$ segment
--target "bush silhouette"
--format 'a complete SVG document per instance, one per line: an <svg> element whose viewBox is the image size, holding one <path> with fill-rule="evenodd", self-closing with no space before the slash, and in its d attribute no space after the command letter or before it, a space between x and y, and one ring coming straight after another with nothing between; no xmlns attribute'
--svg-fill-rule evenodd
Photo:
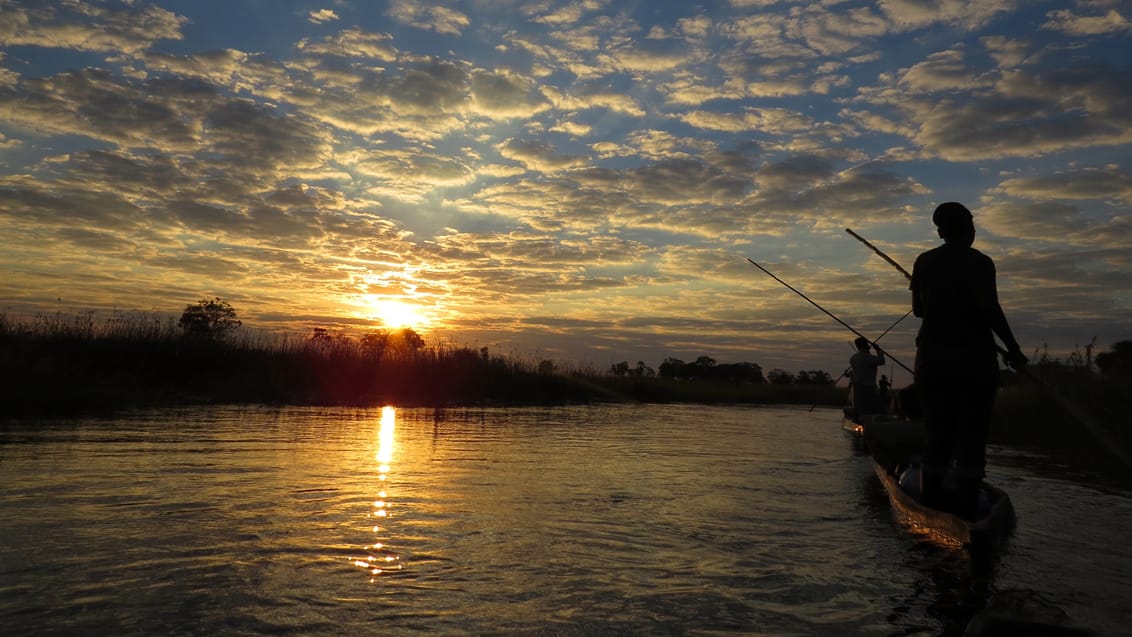
<svg viewBox="0 0 1132 637"><path fill-rule="evenodd" d="M213 299L203 299L186 307L177 324L184 332L185 336L201 337L209 339L220 339L233 330L240 327L242 323L236 316L236 312L228 302L217 297Z"/></svg>

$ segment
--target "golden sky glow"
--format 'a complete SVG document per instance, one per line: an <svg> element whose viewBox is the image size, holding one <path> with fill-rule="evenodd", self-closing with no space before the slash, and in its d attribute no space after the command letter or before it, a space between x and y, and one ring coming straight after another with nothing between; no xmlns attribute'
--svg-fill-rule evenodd
<svg viewBox="0 0 1132 637"><path fill-rule="evenodd" d="M1132 302L1132 91L1128 87L1132 25L1126 3L1112 1L920 0L633 2L602 0L436 0L223 2L1 0L0 25L0 312L140 310L175 313L201 297L224 297L250 328L351 331L407 325L458 343L567 361L660 363L667 356L755 362L767 368L840 370L851 351L852 335L747 264L752 257L866 334L878 334L909 308L904 278L842 231L851 226L909 268L917 253L938 243L928 218L936 203L958 199L975 211L980 247L997 261L1003 303L1025 350L1044 346L1061 356L1095 337L1102 348L1126 337ZM917 321L911 318L884 338L892 354L910 360Z"/></svg>

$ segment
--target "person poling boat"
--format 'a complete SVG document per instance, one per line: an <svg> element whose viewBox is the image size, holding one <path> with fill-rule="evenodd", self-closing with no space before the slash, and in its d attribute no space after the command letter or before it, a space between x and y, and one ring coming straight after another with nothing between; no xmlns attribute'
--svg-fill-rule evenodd
<svg viewBox="0 0 1132 637"><path fill-rule="evenodd" d="M985 449L999 378L995 335L1006 345L1005 364L1019 370L1028 363L1009 325L998 299L995 267L992 259L972 247L976 232L971 212L959 202L946 202L936 208L931 218L945 244L922 253L915 261L911 278L913 314L923 319L916 339L917 351L914 379L921 395L927 438L921 474L921 500L929 506L950 509L967 518L974 518L985 469ZM945 490L944 479L950 474L954 487Z"/></svg>
<svg viewBox="0 0 1132 637"><path fill-rule="evenodd" d="M851 230L846 229L911 280L913 313L923 320L917 338L917 354L914 377L924 413L927 438L916 491L924 505L951 510L968 518L975 517L985 469L985 447L998 381L995 335L1005 343L1004 359L1008 366L1022 370L1027 362L998 301L995 265L991 259L972 247L976 233L971 212L960 203L950 202L939 205L931 217L944 244L918 256L911 274ZM951 488L943 486L949 477Z"/></svg>
<svg viewBox="0 0 1132 637"><path fill-rule="evenodd" d="M914 371L909 368L890 354L882 349L875 341L870 341L854 328L792 286L787 283L753 260L748 258L750 263L781 284L786 287L856 335L858 340L862 339L873 346L880 355L884 356L910 373ZM903 417L889 418L884 414L873 414L866 418L856 414L849 413L847 409L843 414L843 428L857 436L865 436L866 423L875 423L879 419L884 419L889 422L902 421ZM904 319L909 314L905 314L888 328L876 340L880 339Z"/></svg>
<svg viewBox="0 0 1132 637"><path fill-rule="evenodd" d="M877 372L886 362L883 351L874 343L862 336L854 340L856 351L849 359L851 374L851 405L854 418L858 419L867 415L883 413L885 411L877 383ZM870 348L876 349L876 354L870 353Z"/></svg>
<svg viewBox="0 0 1132 637"><path fill-rule="evenodd" d="M1074 402L1067 399L1056 387L1030 372L1028 366L1015 369L1021 376L1038 385L1045 391L1080 425L1089 431L1100 444L1127 467L1132 470L1132 455L1123 444L1098 424ZM872 250L879 256L903 274L909 281L913 276L887 255L851 229L846 228L846 232ZM1005 357L1007 350L997 346L998 353Z"/></svg>
<svg viewBox="0 0 1132 637"><path fill-rule="evenodd" d="M912 313L909 309L905 314L898 319L881 333L872 343L874 345ZM850 378L849 390L850 392L850 400L852 400L852 376L853 372L851 359L850 366L843 371L840 376L835 379L832 384L835 385L843 378ZM889 403L887 397L887 391L891 386L890 382L883 388L878 380L878 390L881 394L881 404L886 412ZM848 419L851 415L852 405L850 404L845 414ZM815 404L810 407L809 411L811 412L818 406ZM883 374L881 379L888 379ZM882 351L877 353L883 355ZM864 337L858 337L859 340Z"/></svg>

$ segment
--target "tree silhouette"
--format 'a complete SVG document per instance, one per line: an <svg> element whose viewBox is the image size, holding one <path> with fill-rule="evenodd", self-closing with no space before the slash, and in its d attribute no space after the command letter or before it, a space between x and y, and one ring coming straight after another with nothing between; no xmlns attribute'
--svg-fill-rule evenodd
<svg viewBox="0 0 1132 637"><path fill-rule="evenodd" d="M795 378L795 384L804 385L833 385L835 382L831 375L823 370L804 370L798 372Z"/></svg>
<svg viewBox="0 0 1132 637"><path fill-rule="evenodd" d="M777 368L770 371L767 375L767 379L771 384L782 385L786 385L793 384L795 379L794 375L787 371Z"/></svg>
<svg viewBox="0 0 1132 637"><path fill-rule="evenodd" d="M682 377L686 363L682 360L670 357L666 357L659 367L658 373L661 378L673 379Z"/></svg>
<svg viewBox="0 0 1132 637"><path fill-rule="evenodd" d="M1095 358L1095 363L1102 372L1111 376L1123 376L1132 375L1132 341L1124 340L1114 344L1111 351L1098 354Z"/></svg>
<svg viewBox="0 0 1132 637"><path fill-rule="evenodd" d="M375 359L380 359L384 354L389 346L391 336L388 330L382 329L377 329L362 336L360 342L362 350L369 356Z"/></svg>
<svg viewBox="0 0 1132 637"><path fill-rule="evenodd" d="M231 305L218 297L211 299L203 299L195 304L191 304L186 307L177 324L187 336L194 336L212 339L222 338L228 333L242 325Z"/></svg>
<svg viewBox="0 0 1132 637"><path fill-rule="evenodd" d="M406 350L411 353L417 352L425 347L425 340L416 331L409 327L405 327L397 331L396 334Z"/></svg>

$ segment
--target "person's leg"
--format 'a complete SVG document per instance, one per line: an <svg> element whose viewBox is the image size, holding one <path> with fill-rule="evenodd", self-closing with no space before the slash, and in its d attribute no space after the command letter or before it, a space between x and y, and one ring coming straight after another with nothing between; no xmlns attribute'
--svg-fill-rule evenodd
<svg viewBox="0 0 1132 637"><path fill-rule="evenodd" d="M879 405L879 401L877 397L877 391L875 387L865 385L860 388L860 405L858 409L858 413L863 414L875 414L880 413Z"/></svg>
<svg viewBox="0 0 1132 637"><path fill-rule="evenodd" d="M955 442L955 475L959 513L969 518L975 518L979 492L985 472L985 450L997 387L998 370L997 360L982 363L972 370L970 384L965 388L960 406L962 410L960 417L961 421Z"/></svg>
<svg viewBox="0 0 1132 637"><path fill-rule="evenodd" d="M942 378L927 379L920 385L926 435L926 446L922 469L921 490L923 501L930 506L940 507L946 504L943 482L949 468L955 441L955 426L958 413L951 386Z"/></svg>

